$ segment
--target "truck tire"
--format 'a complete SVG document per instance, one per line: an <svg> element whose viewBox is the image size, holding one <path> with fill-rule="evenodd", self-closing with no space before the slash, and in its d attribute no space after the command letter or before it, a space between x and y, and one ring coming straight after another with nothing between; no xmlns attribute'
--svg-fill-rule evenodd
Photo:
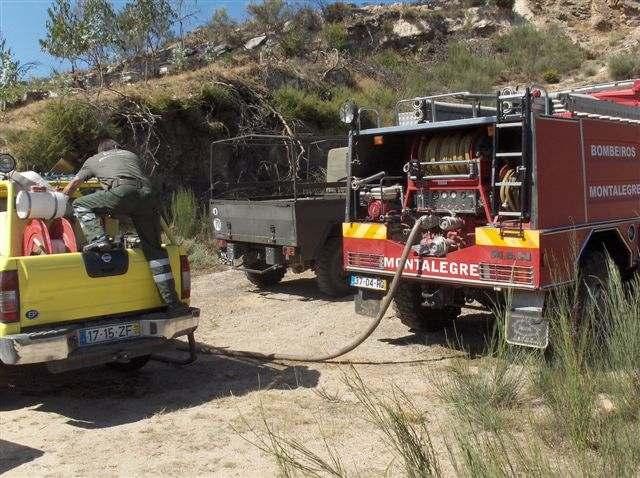
<svg viewBox="0 0 640 478"><path fill-rule="evenodd" d="M404 325L406 325L411 331L420 332L433 332L441 330L451 325L461 312L460 307L446 307L442 309L436 309L427 307L422 305L422 290L419 284L408 282L404 282L399 285L394 298L394 308L396 315Z"/></svg>
<svg viewBox="0 0 640 478"><path fill-rule="evenodd" d="M600 306L607 282L609 279L609 271L606 253L602 250L592 250L586 252L580 264L580 281L576 307L573 313L573 323L575 338L579 336L579 329L589 308ZM602 334L606 333L608 328L605 322L596 324L598 338L602 338ZM604 319L604 314L597 314L601 321Z"/></svg>
<svg viewBox="0 0 640 478"><path fill-rule="evenodd" d="M149 361L151 357L150 355L143 355L141 356L135 357L126 362L113 362L107 363L108 367L119 372L126 373L130 373L135 372L139 370L145 366Z"/></svg>
<svg viewBox="0 0 640 478"><path fill-rule="evenodd" d="M316 262L316 274L318 286L321 292L331 297L341 297L350 293L350 288L347 282L347 275L343 268L342 243L341 238L332 237L328 239L322 247L318 255Z"/></svg>
<svg viewBox="0 0 640 478"><path fill-rule="evenodd" d="M267 288L273 286L277 284L282 280L286 273L286 268L277 268L262 274L260 274L249 272L245 272L246 277L251 283L259 288Z"/></svg>

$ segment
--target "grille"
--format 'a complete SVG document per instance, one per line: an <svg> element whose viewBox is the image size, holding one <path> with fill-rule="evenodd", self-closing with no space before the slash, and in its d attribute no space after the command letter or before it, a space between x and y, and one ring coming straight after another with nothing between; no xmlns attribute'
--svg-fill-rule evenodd
<svg viewBox="0 0 640 478"><path fill-rule="evenodd" d="M480 276L482 280L503 283L513 283L533 285L533 267L529 266L515 266L494 264L480 263Z"/></svg>
<svg viewBox="0 0 640 478"><path fill-rule="evenodd" d="M383 256L378 254L359 253L353 252L347 252L347 260L348 266L353 267L369 268L378 269L383 269Z"/></svg>

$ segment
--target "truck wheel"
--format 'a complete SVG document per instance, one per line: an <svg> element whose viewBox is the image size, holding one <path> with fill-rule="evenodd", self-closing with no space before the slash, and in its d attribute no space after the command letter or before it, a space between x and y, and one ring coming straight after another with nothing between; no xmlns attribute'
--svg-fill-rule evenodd
<svg viewBox="0 0 640 478"><path fill-rule="evenodd" d="M452 306L439 309L430 308L422 305L422 290L419 284L406 282L399 285L394 298L394 308L396 315L404 325L406 325L410 330L418 332L432 332L441 330L452 324L455 318L457 318L461 311L459 307Z"/></svg>
<svg viewBox="0 0 640 478"><path fill-rule="evenodd" d="M579 286L577 302L573 315L573 324L575 337L579 337L579 329L589 308L600 306L607 282L609 279L609 272L606 253L597 249L586 253L580 264L580 268L581 282ZM602 338L602 334L605 334L608 327L604 322L596 324L598 338ZM603 314L595 314L602 320L603 320Z"/></svg>
<svg viewBox="0 0 640 478"><path fill-rule="evenodd" d="M277 268L262 274L260 274L249 272L245 272L247 279L253 284L259 288L267 288L275 285L279 283L283 278L286 273L286 268ZM253 266L253 265L249 268L258 268L261 266Z"/></svg>
<svg viewBox="0 0 640 478"><path fill-rule="evenodd" d="M320 250L316 263L316 272L318 287L324 294L333 297L341 297L349 294L350 288L347 282L347 275L343 268L342 245L341 238L329 238Z"/></svg>
<svg viewBox="0 0 640 478"><path fill-rule="evenodd" d="M107 366L119 372L128 373L134 372L139 370L145 366L149 361L151 357L150 355L144 355L135 357L126 362L113 362L107 363Z"/></svg>

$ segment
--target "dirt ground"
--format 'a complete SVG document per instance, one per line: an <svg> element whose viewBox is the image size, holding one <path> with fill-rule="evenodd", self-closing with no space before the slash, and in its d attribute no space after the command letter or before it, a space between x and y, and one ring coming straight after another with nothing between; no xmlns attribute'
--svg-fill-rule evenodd
<svg viewBox="0 0 640 478"><path fill-rule="evenodd" d="M390 313L370 339L337 364L276 364L204 354L194 364L180 369L157 362L149 364L137 374L123 375L103 367L51 376L39 368L0 371L0 473L10 476L273 476L279 474L273 458L249 442L264 434L265 422L275 431L295 438L323 456L325 437L352 476L394 476L400 471L380 433L367 420L363 410L343 382L343 374L352 374L348 360L374 392L388 392L394 383L407 393L426 414L436 451L446 457L446 447L438 435L448 418L448 411L437 398L432 382L444 365L464 347L481 351L488 320L478 315L468 314L457 327L463 345L447 346L452 330L425 336L413 335ZM331 351L347 342L366 326L369 319L355 315L351 298L329 301L319 295L312 274L288 275L281 284L268 291L260 291L246 281L243 275L232 270L195 277L193 285L193 305L202 308L201 324L196 335L199 342L219 347L299 353Z"/></svg>

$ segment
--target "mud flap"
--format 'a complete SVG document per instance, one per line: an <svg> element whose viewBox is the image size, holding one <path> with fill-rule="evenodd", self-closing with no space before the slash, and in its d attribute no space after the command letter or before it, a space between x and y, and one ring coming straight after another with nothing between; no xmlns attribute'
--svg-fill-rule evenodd
<svg viewBox="0 0 640 478"><path fill-rule="evenodd" d="M376 317L380 310L381 300L384 295L383 293L379 292L362 289L358 289L354 302L355 306L355 312L360 315L371 317Z"/></svg>
<svg viewBox="0 0 640 478"><path fill-rule="evenodd" d="M506 318L506 340L509 344L543 349L547 347L549 339L549 320L543 317L543 310L546 292L536 292L514 291L512 296L511 307Z"/></svg>

